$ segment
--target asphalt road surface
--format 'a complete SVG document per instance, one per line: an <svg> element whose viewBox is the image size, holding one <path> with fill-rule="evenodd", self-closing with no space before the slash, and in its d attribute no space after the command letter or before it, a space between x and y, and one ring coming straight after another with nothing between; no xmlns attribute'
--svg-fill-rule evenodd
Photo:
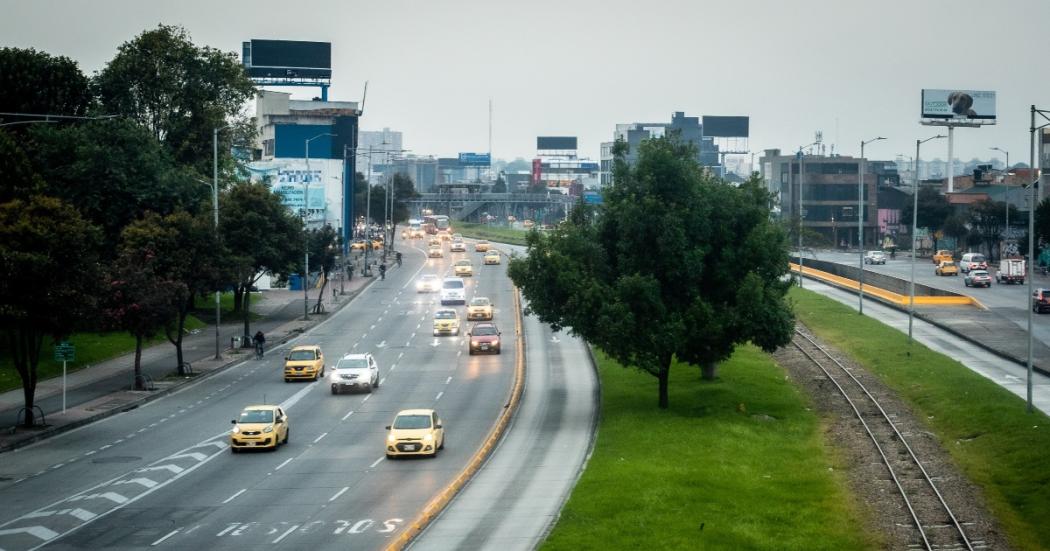
<svg viewBox="0 0 1050 551"><path fill-rule="evenodd" d="M45 546L49 549L238 549L269 547L300 549L377 549L397 535L435 493L455 477L479 446L502 409L512 384L515 355L512 284L505 274L506 264L484 267L474 251L427 260L416 241L405 252L403 268L390 270L385 281L377 281L339 313L289 344L320 344L330 366L345 352L373 352L380 365L381 386L371 394L331 395L325 383L284 383L281 375L283 348L269 352L265 360L244 362L161 400L3 456L0 465L0 548L10 551ZM496 307L495 321L504 331L502 355L469 356L464 337L432 337L431 321L438 294L417 294L413 285L425 273L447 274L455 258L474 259L475 277L468 279L468 295L489 295ZM434 459L388 460L384 457L385 427L399 409L435 407L445 422L448 440L445 450ZM290 416L290 443L273 452L231 454L227 444L230 422L244 406L260 403L281 404Z"/></svg>
<svg viewBox="0 0 1050 551"><path fill-rule="evenodd" d="M1001 315L1023 329L1027 329L1027 313L1031 303L1028 293L1027 280L1025 285L993 283L991 287L985 288L965 287L963 273L958 276L938 276L934 274L935 267L929 259L917 259L915 271L917 283L974 297L990 310ZM911 263L909 258L899 255L897 259L890 260L884 265L865 265L865 270L890 275L908 281L911 276ZM1050 315L1034 314L1033 318L1034 338L1050 345ZM821 251L816 254L818 259L857 267L859 254ZM1035 287L1050 288L1050 278L1036 274ZM990 268L989 272L994 278L995 270Z"/></svg>

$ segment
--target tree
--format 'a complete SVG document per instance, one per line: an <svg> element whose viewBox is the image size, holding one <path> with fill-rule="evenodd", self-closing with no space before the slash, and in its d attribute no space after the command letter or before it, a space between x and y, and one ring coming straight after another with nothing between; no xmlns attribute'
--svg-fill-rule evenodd
<svg viewBox="0 0 1050 551"><path fill-rule="evenodd" d="M212 142L214 129L224 127L240 113L244 103L255 95L255 86L248 77L236 53L227 53L208 47L194 46L186 30L180 27L160 25L156 29L148 30L120 46L117 54L94 79L94 87L105 111L130 117L141 124L162 144L178 164L193 167L199 175L209 175L212 171ZM232 140L230 133L220 132L219 150L223 164L228 163Z"/></svg>
<svg viewBox="0 0 1050 551"><path fill-rule="evenodd" d="M119 254L111 267L106 292L103 298L105 318L111 328L129 332L135 339L134 374L134 389L143 390L147 389L141 370L141 354L143 341L156 336L178 314L176 305L187 292L184 285L174 280L162 270L157 252L149 245L141 248L132 242L124 242Z"/></svg>
<svg viewBox="0 0 1050 551"><path fill-rule="evenodd" d="M38 365L44 336L62 338L69 334L94 311L100 270L97 260L97 248L100 242L98 229L82 218L75 208L55 198L34 195L27 199L16 199L0 205L0 330L6 335L14 366L22 381L26 412L24 426L31 427L34 423L34 404Z"/></svg>
<svg viewBox="0 0 1050 551"><path fill-rule="evenodd" d="M322 284L314 310L315 314L321 312L321 305L325 289L328 283L330 275L334 268L336 258L340 253L341 242L337 233L333 227L327 224L321 228L309 230L307 234L307 239L311 267L319 271L322 276ZM302 272L302 266L297 270Z"/></svg>
<svg viewBox="0 0 1050 551"><path fill-rule="evenodd" d="M229 252L228 262L233 275L235 311L243 312L244 322L244 338L250 338L250 291L260 275L267 272L277 274L291 272L297 265L303 242L301 221L283 205L279 196L271 192L265 184L241 182L234 185L220 199L220 236Z"/></svg>
<svg viewBox="0 0 1050 551"><path fill-rule="evenodd" d="M532 231L527 238L528 256L512 259L507 270L528 301L530 310L556 329L566 328L598 347L625 366L633 366L658 378L659 407L668 408L668 385L672 359L700 366L706 379L715 376L715 366L730 355L737 344L750 341L769 351L790 341L794 317L785 296L789 288L787 245L784 232L768 220L768 195L755 178L736 189L705 174L697 164L692 148L670 137L643 142L635 166L627 165L624 146L615 147L614 184L606 190L605 203L594 211L587 204L575 207L566 221L546 236Z"/></svg>
<svg viewBox="0 0 1050 551"><path fill-rule="evenodd" d="M11 136L0 129L0 172L4 177L4 184L0 186L0 204L16 198L26 198L41 191L44 187L44 182L34 170L29 159Z"/></svg>
<svg viewBox="0 0 1050 551"><path fill-rule="evenodd" d="M504 172L500 172L490 192L497 193L507 193L507 186Z"/></svg>
<svg viewBox="0 0 1050 551"><path fill-rule="evenodd" d="M995 245L1000 239L1004 226L1005 204L1001 202L995 202L988 200L984 200L971 205L968 215L968 220L974 235L979 238L978 242L984 245L990 258L993 254Z"/></svg>
<svg viewBox="0 0 1050 551"><path fill-rule="evenodd" d="M944 222L952 213L952 208L945 197L936 188L926 187L920 187L918 198L918 214L917 225L928 229L934 240L933 247L938 250L936 232L943 229ZM908 201L902 211L902 220L912 221L912 202Z"/></svg>
<svg viewBox="0 0 1050 551"><path fill-rule="evenodd" d="M88 78L80 71L76 62L66 57L52 55L32 49L2 48L0 52L0 112L84 116L92 101ZM29 126L15 126L14 129L25 128Z"/></svg>
<svg viewBox="0 0 1050 551"><path fill-rule="evenodd" d="M142 219L131 223L123 232L124 247L138 251L150 251L154 258L154 268L168 281L178 283L173 287L172 308L174 315L164 327L166 336L176 349L176 368L179 375L184 375L184 360L182 344L186 319L193 307L195 297L219 288L224 274L225 251L217 240L210 213L194 216L181 210L166 216L149 213Z"/></svg>
<svg viewBox="0 0 1050 551"><path fill-rule="evenodd" d="M400 172L394 174L391 184L394 204L392 215L392 230L391 235L396 235L396 228L398 223L408 221L410 209L407 202L420 196L415 190L414 184L410 176Z"/></svg>
<svg viewBox="0 0 1050 551"><path fill-rule="evenodd" d="M966 242L969 233L969 229L966 224L966 220L962 215L953 214L944 221L943 228L943 234L954 239L959 244Z"/></svg>
<svg viewBox="0 0 1050 551"><path fill-rule="evenodd" d="M1035 234L1037 238L1036 244L1044 246L1050 244L1050 196L1040 202L1037 207L1035 213ZM1015 219L1012 215L1011 219Z"/></svg>

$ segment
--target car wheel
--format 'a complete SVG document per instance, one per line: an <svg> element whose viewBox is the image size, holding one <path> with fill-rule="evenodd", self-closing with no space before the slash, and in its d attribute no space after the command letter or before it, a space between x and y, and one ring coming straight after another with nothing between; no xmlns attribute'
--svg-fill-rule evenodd
<svg viewBox="0 0 1050 551"><path fill-rule="evenodd" d="M386 459L391 460L395 459L395 456L390 454L386 454Z"/></svg>
<svg viewBox="0 0 1050 551"><path fill-rule="evenodd" d="M284 378L284 382L287 383L291 382L292 381L288 378Z"/></svg>
<svg viewBox="0 0 1050 551"><path fill-rule="evenodd" d="M239 452L239 449L231 445L230 450L231 450L231 454L235 454Z"/></svg>
<svg viewBox="0 0 1050 551"><path fill-rule="evenodd" d="M323 378L325 375L325 369L323 366L319 374L318 378Z"/></svg>
<svg viewBox="0 0 1050 551"><path fill-rule="evenodd" d="M500 355L501 353L501 347L497 347L495 350L495 354Z"/></svg>
<svg viewBox="0 0 1050 551"><path fill-rule="evenodd" d="M473 348L468 348L468 355L472 355L471 356L475 354L475 352Z"/></svg>
<svg viewBox="0 0 1050 551"><path fill-rule="evenodd" d="M373 386L373 388L378 389L380 385L378 378L374 381Z"/></svg>
<svg viewBox="0 0 1050 551"><path fill-rule="evenodd" d="M331 394L336 395L339 393L337 386L333 384L332 386L331 384Z"/></svg>
<svg viewBox="0 0 1050 551"><path fill-rule="evenodd" d="M289 440L290 434L290 429L289 429L285 431L287 432L286 433L282 442L282 444L287 444Z"/></svg>
<svg viewBox="0 0 1050 551"><path fill-rule="evenodd" d="M446 439L443 435L442 440L440 445L437 449L439 450L443 450L445 447Z"/></svg>
<svg viewBox="0 0 1050 551"><path fill-rule="evenodd" d="M366 390L370 395L372 392L373 388L371 384L370 384L366 386Z"/></svg>

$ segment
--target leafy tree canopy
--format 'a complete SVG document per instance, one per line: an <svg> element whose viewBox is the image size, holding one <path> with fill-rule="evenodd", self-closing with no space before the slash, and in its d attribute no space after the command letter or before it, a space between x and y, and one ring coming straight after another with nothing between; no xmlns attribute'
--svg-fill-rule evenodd
<svg viewBox="0 0 1050 551"><path fill-rule="evenodd" d="M0 129L0 172L3 176L3 181L0 185L0 203L9 201L16 198L25 198L42 190L45 182L35 172L29 159L13 137Z"/></svg>
<svg viewBox="0 0 1050 551"><path fill-rule="evenodd" d="M66 57L52 55L32 49L8 48L0 48L0 112L84 116L92 101L88 79L80 70L76 62ZM8 122L26 119L14 118ZM14 128L25 128L25 126L15 126Z"/></svg>
<svg viewBox="0 0 1050 551"><path fill-rule="evenodd" d="M785 297L789 287L787 245L783 231L769 221L768 194L755 179L736 189L702 172L691 149L670 137L644 141L633 167L625 162L623 149L618 147L613 186L607 190L604 204L595 211L582 204L575 208L568 220L547 236L532 231L528 237L528 256L511 260L508 273L529 302L529 309L556 328L568 328L625 365L635 366L659 379L659 406L666 409L668 377L672 358L709 369L729 356L737 344L751 341L769 351L790 341L794 318Z"/></svg>

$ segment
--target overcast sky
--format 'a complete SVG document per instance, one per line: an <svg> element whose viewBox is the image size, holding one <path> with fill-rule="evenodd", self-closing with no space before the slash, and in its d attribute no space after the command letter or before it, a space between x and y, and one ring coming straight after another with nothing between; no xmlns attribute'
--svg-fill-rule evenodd
<svg viewBox="0 0 1050 551"><path fill-rule="evenodd" d="M1050 109L1050 73L1046 59L1050 44L1050 0L811 0L804 3L773 0L594 0L536 0L509 2L501 0L253 1L0 1L0 45L35 48L75 59L88 75L102 68L122 42L159 23L184 25L196 43L240 53L241 42L253 38L332 41L334 76L330 99L360 101L365 80L370 82L362 129L391 128L404 132L404 146L419 154L449 155L487 149L488 99L494 103L494 157L532 157L537 135L577 135L582 155L598 159L600 142L610 140L616 123L668 121L675 110L691 115L750 115L752 152L776 147L790 151L813 141L814 131L823 130L824 141L843 154L858 154L860 140L882 135L889 139L867 147L869 159L913 155L915 140L939 133L918 123L921 88L954 88L998 91L998 126L956 130L956 158L995 156L992 145L1011 151L1011 162L1028 161L1029 105ZM947 141L925 147L922 158L947 157ZM296 96L311 97L318 92L303 88Z"/></svg>

